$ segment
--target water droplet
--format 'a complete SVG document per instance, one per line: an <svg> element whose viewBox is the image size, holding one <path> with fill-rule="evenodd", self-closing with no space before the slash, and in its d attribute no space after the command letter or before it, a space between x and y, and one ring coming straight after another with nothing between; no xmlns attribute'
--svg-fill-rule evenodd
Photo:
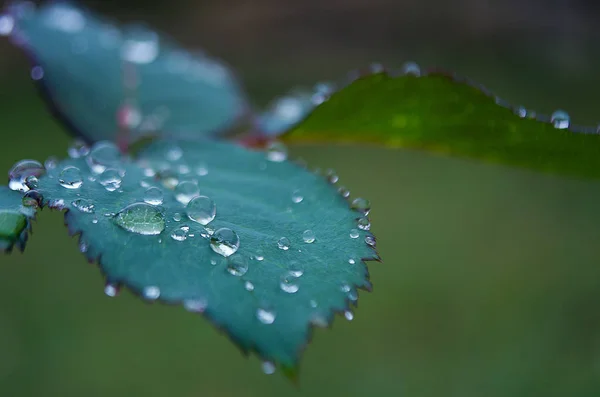
<svg viewBox="0 0 600 397"><path fill-rule="evenodd" d="M518 107L514 109L515 114L519 116L521 118L525 118L527 115L527 111L525 107L521 106Z"/></svg>
<svg viewBox="0 0 600 397"><path fill-rule="evenodd" d="M366 236L365 239L365 243L370 246L373 247L377 246L376 245L376 241L374 237L372 236Z"/></svg>
<svg viewBox="0 0 600 397"><path fill-rule="evenodd" d="M298 203L302 202L304 198L300 191L301 190L294 190L292 194L292 200L294 203Z"/></svg>
<svg viewBox="0 0 600 397"><path fill-rule="evenodd" d="M570 122L570 118L568 114L564 111L562 110L558 110L554 112L553 112L551 116L551 122L555 128L560 129L565 129L569 128Z"/></svg>
<svg viewBox="0 0 600 397"><path fill-rule="evenodd" d="M259 321L264 324L271 324L275 321L276 317L276 315L274 311L268 310L264 308L259 308L256 313L256 315Z"/></svg>
<svg viewBox="0 0 600 397"><path fill-rule="evenodd" d="M69 166L64 168L61 172L59 176L59 184L63 187L69 189L76 189L80 188L83 184L83 179L80 169L73 166Z"/></svg>
<svg viewBox="0 0 600 397"><path fill-rule="evenodd" d="M369 219L366 217L362 217L357 220L357 222L358 228L362 230L370 230L371 225Z"/></svg>
<svg viewBox="0 0 600 397"><path fill-rule="evenodd" d="M328 169L326 172L326 177L329 183L334 184L338 182L339 180L339 178L335 171L336 170Z"/></svg>
<svg viewBox="0 0 600 397"><path fill-rule="evenodd" d="M367 216L370 211L371 205L369 200L362 198L356 198L352 201L351 206L351 208L357 211L362 212L365 216L366 214Z"/></svg>
<svg viewBox="0 0 600 397"><path fill-rule="evenodd" d="M120 188L122 182L121 175L117 169L108 168L99 176L98 181L107 191L112 192Z"/></svg>
<svg viewBox="0 0 600 397"><path fill-rule="evenodd" d="M90 149L89 148L85 143L84 141L80 140L75 140L69 147L67 151L69 156L70 157L74 159L80 158L85 156L89 154Z"/></svg>
<svg viewBox="0 0 600 397"><path fill-rule="evenodd" d="M177 166L177 172L181 175L185 175L190 173L191 172L189 167L188 166L184 164L181 164Z"/></svg>
<svg viewBox="0 0 600 397"><path fill-rule="evenodd" d="M44 76L44 69L40 66L39 65L31 68L30 75L30 76L33 80L37 81L41 80Z"/></svg>
<svg viewBox="0 0 600 397"><path fill-rule="evenodd" d="M315 240L315 235L313 231L311 230L305 230L303 233L303 241L306 243L313 243Z"/></svg>
<svg viewBox="0 0 600 397"><path fill-rule="evenodd" d="M172 239L176 241L184 241L188 238L189 227L183 226L182 227L176 228L172 231L171 236Z"/></svg>
<svg viewBox="0 0 600 397"><path fill-rule="evenodd" d="M121 56L123 60L133 63L140 64L148 64L153 62L159 56L159 40L158 35L154 32L139 28L127 32L127 38L123 44L121 51Z"/></svg>
<svg viewBox="0 0 600 397"><path fill-rule="evenodd" d="M99 219L96 218L92 219L92 223L95 224L99 223L98 222L98 220Z"/></svg>
<svg viewBox="0 0 600 397"><path fill-rule="evenodd" d="M86 253L88 250L89 249L89 245L84 241L80 241L79 245L79 249L81 253Z"/></svg>
<svg viewBox="0 0 600 397"><path fill-rule="evenodd" d="M204 299L197 299L193 300L185 300L183 303L185 310L196 313L203 313L206 309L208 305L208 302Z"/></svg>
<svg viewBox="0 0 600 397"><path fill-rule="evenodd" d="M267 150L267 160L274 162L284 162L287 158L287 147L283 143L276 141L269 143Z"/></svg>
<svg viewBox="0 0 600 397"><path fill-rule="evenodd" d="M132 130L138 128L144 119L141 109L135 103L131 103L131 101L126 101L120 105L120 106L117 110L117 122L119 127L128 130Z"/></svg>
<svg viewBox="0 0 600 397"><path fill-rule="evenodd" d="M283 250L287 250L289 249L291 244L289 239L285 237L282 237L278 240L277 244L278 248Z"/></svg>
<svg viewBox="0 0 600 397"><path fill-rule="evenodd" d="M350 285L346 284L342 284L340 287L340 290L345 293L346 293L350 292L351 288Z"/></svg>
<svg viewBox="0 0 600 397"><path fill-rule="evenodd" d="M149 204L152 205L161 205L163 202L164 197L163 194L162 190L156 187L149 187L144 194L144 201Z"/></svg>
<svg viewBox="0 0 600 397"><path fill-rule="evenodd" d="M119 163L120 155L119 150L116 145L111 142L102 141L95 144L91 149L89 155L85 158L92 171L97 174L103 173L108 167L115 166Z"/></svg>
<svg viewBox="0 0 600 397"><path fill-rule="evenodd" d="M49 26L67 33L75 33L84 29L86 21L84 15L78 10L66 4L57 4L49 9L46 18L46 22Z"/></svg>
<svg viewBox="0 0 600 397"><path fill-rule="evenodd" d="M31 189L25 184L27 177L32 176L38 177L45 173L45 167L39 162L34 160L22 160L13 165L9 172L9 180L8 187L13 190L17 191L26 192Z"/></svg>
<svg viewBox="0 0 600 397"><path fill-rule="evenodd" d="M119 286L116 284L111 283L107 283L105 286L104 291L105 294L110 297L116 297L119 293Z"/></svg>
<svg viewBox="0 0 600 397"><path fill-rule="evenodd" d="M274 373L276 368L274 364L272 362L268 361L264 361L262 364L262 370L266 375L270 375Z"/></svg>
<svg viewBox="0 0 600 397"><path fill-rule="evenodd" d="M56 168L59 162L59 161L56 157L52 156L50 157L48 157L45 162L44 165L47 170L51 170Z"/></svg>
<svg viewBox="0 0 600 397"><path fill-rule="evenodd" d="M342 186L343 187L338 188L338 191L343 198L348 198L350 196L350 192L346 187Z"/></svg>
<svg viewBox="0 0 600 397"><path fill-rule="evenodd" d="M217 261L215 259L211 259L210 262L210 263L212 266L216 266L217 265Z"/></svg>
<svg viewBox="0 0 600 397"><path fill-rule="evenodd" d="M288 272L282 276L280 282L280 286L281 290L287 293L295 293L299 290L299 286L297 283L297 278L292 272Z"/></svg>
<svg viewBox="0 0 600 397"><path fill-rule="evenodd" d="M196 182L192 181L183 181L178 184L175 189L175 197L178 201L184 205L188 205L193 198L199 195L200 190Z"/></svg>
<svg viewBox="0 0 600 397"><path fill-rule="evenodd" d="M186 210L187 215L191 220L199 223L203 225L206 225L213 221L216 215L216 206L213 200L206 196L197 196L189 201L187 205Z"/></svg>
<svg viewBox="0 0 600 397"><path fill-rule="evenodd" d="M359 231L356 229L351 229L349 234L350 238L355 239L359 237Z"/></svg>
<svg viewBox="0 0 600 397"><path fill-rule="evenodd" d="M23 196L22 201L22 205L26 207L33 208L37 208L41 205L42 201L42 197L40 193L38 191L34 190L30 190Z"/></svg>
<svg viewBox="0 0 600 397"><path fill-rule="evenodd" d="M406 75L412 75L417 77L421 76L421 70L419 66L419 65L414 62L407 62L402 65L401 72L402 73Z"/></svg>
<svg viewBox="0 0 600 397"><path fill-rule="evenodd" d="M345 318L349 321L352 321L354 319L354 315L350 310L346 310L344 313Z"/></svg>
<svg viewBox="0 0 600 397"><path fill-rule="evenodd" d="M357 262L352 258L351 257L348 261L349 264L354 264Z"/></svg>
<svg viewBox="0 0 600 397"><path fill-rule="evenodd" d="M358 294L356 290L352 288L352 289L349 290L347 294L349 300L353 302L356 302L358 299Z"/></svg>
<svg viewBox="0 0 600 397"><path fill-rule="evenodd" d="M12 34L15 24L14 18L12 15L8 14L3 14L1 15L0 16L0 36L9 36Z"/></svg>
<svg viewBox="0 0 600 397"><path fill-rule="evenodd" d="M173 220L177 222L181 221L182 219L182 215L179 213L175 213L173 216Z"/></svg>
<svg viewBox="0 0 600 397"><path fill-rule="evenodd" d="M208 173L208 169L206 165L201 165L196 168L196 174L200 176L206 176Z"/></svg>
<svg viewBox="0 0 600 397"><path fill-rule="evenodd" d="M309 303L312 308L317 308L318 306L318 302L315 300L310 300L310 302Z"/></svg>
<svg viewBox="0 0 600 397"><path fill-rule="evenodd" d="M235 276L243 276L248 270L248 263L247 259L243 256L239 255L234 255L229 257L227 271L231 274Z"/></svg>
<svg viewBox="0 0 600 397"><path fill-rule="evenodd" d="M253 291L254 289L254 284L252 282L248 281L246 281L244 286L247 291Z"/></svg>
<svg viewBox="0 0 600 397"><path fill-rule="evenodd" d="M95 211L95 207L92 201L87 199L78 199L74 201L73 200L72 205L81 212L86 213L94 213Z"/></svg>
<svg viewBox="0 0 600 397"><path fill-rule="evenodd" d="M304 270L302 266L298 261L291 261L288 268L289 269L289 273L295 277L300 277L304 274Z"/></svg>
<svg viewBox="0 0 600 397"><path fill-rule="evenodd" d="M61 211L65 208L65 203L63 199L52 199L54 200L50 200L47 207Z"/></svg>
<svg viewBox="0 0 600 397"><path fill-rule="evenodd" d="M143 235L158 235L165 229L165 221L161 212L155 207L146 203L135 203L128 206L114 215L113 220L120 227L127 231Z"/></svg>
<svg viewBox="0 0 600 397"><path fill-rule="evenodd" d="M212 235L210 239L210 245L214 252L223 256L227 257L233 254L238 250L240 243L239 237L236 232L228 228L221 228Z"/></svg>
<svg viewBox="0 0 600 397"><path fill-rule="evenodd" d="M167 148L165 156L166 157L168 161L174 162L180 159L183 155L183 151L180 147L175 144L172 144Z"/></svg>
<svg viewBox="0 0 600 397"><path fill-rule="evenodd" d="M155 300L159 298L161 293L159 288L156 286L148 286L144 288L142 293L143 297L149 300Z"/></svg>

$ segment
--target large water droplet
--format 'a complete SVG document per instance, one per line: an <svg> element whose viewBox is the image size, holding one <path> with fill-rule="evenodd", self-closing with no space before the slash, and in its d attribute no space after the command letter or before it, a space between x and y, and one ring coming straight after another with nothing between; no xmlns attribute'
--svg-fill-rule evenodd
<svg viewBox="0 0 600 397"><path fill-rule="evenodd" d="M8 185L10 189L17 191L26 192L31 189L26 184L26 180L29 176L40 177L45 172L45 168L40 162L33 160L22 160L13 165L9 172L9 181Z"/></svg>
<svg viewBox="0 0 600 397"><path fill-rule="evenodd" d="M295 293L299 290L299 286L297 283L298 276L295 276L292 272L288 272L282 276L280 282L280 286L281 290L287 293Z"/></svg>
<svg viewBox="0 0 600 397"><path fill-rule="evenodd" d="M216 215L216 206L213 200L206 196L197 196L189 201L187 205L186 210L187 215L190 219L203 225L206 225L213 221Z"/></svg>
<svg viewBox="0 0 600 397"><path fill-rule="evenodd" d="M80 188L83 184L83 178L81 172L77 167L72 166L68 166L63 169L59 175L59 179L58 180L60 185L65 188L70 189L76 189Z"/></svg>
<svg viewBox="0 0 600 397"><path fill-rule="evenodd" d="M351 206L351 208L357 211L361 212L365 215L367 215L370 211L371 205L369 200L362 198L356 198L352 201Z"/></svg>
<svg viewBox="0 0 600 397"><path fill-rule="evenodd" d="M146 203L135 203L128 206L114 215L113 220L120 227L127 231L143 235L158 235L165 229L165 221L162 213L155 207Z"/></svg>
<svg viewBox="0 0 600 397"><path fill-rule="evenodd" d="M174 229L171 234L171 238L176 241L184 241L188 238L189 227L185 226L183 226Z"/></svg>
<svg viewBox="0 0 600 397"><path fill-rule="evenodd" d="M163 194L162 190L156 187L149 187L144 194L144 201L149 204L154 205L161 205L163 202L164 197Z"/></svg>
<svg viewBox="0 0 600 397"><path fill-rule="evenodd" d="M97 174L100 174L105 171L108 167L115 166L119 163L120 155L119 150L116 145L111 142L102 141L95 144L91 149L89 154L86 159L88 164L93 172Z"/></svg>
<svg viewBox="0 0 600 397"><path fill-rule="evenodd" d="M276 315L274 311L263 308L259 308L256 313L256 315L259 321L264 324L271 324L275 321L276 317Z"/></svg>
<svg viewBox="0 0 600 397"><path fill-rule="evenodd" d="M556 110L558 111L553 112L551 116L551 122L555 128L560 129L565 129L569 128L570 122L570 117L565 111L561 110Z"/></svg>
<svg viewBox="0 0 600 397"><path fill-rule="evenodd" d="M108 168L99 176L98 181L107 191L112 192L120 188L122 181L121 175L117 169Z"/></svg>
<svg viewBox="0 0 600 397"><path fill-rule="evenodd" d="M95 206L91 200L85 199L80 199L73 200L72 205L81 212L86 213L90 213L90 214L95 212Z"/></svg>
<svg viewBox="0 0 600 397"><path fill-rule="evenodd" d="M74 159L75 159L83 157L89 154L90 150L89 148L84 141L78 139L72 142L67 151L69 156L70 157Z"/></svg>
<svg viewBox="0 0 600 397"><path fill-rule="evenodd" d="M274 162L284 162L287 158L287 147L281 142L276 141L269 143L267 148L267 152L266 152L268 160Z"/></svg>
<svg viewBox="0 0 600 397"><path fill-rule="evenodd" d="M140 64L149 64L156 60L159 54L159 39L156 33L145 29L137 28L127 32L127 38L125 41L121 50L121 56L123 60L133 63Z"/></svg>
<svg viewBox="0 0 600 397"><path fill-rule="evenodd" d="M67 33L76 33L84 29L86 21L84 16L80 11L73 7L66 4L58 4L51 7L48 11L46 17L46 22L49 26Z"/></svg>
<svg viewBox="0 0 600 397"><path fill-rule="evenodd" d="M225 257L228 257L233 254L238 250L240 243L239 237L236 232L228 228L221 228L214 232L214 233L210 238L210 245L213 251Z"/></svg>
<svg viewBox="0 0 600 397"><path fill-rule="evenodd" d="M243 276L248 270L248 261L244 256L240 255L234 255L229 258L228 262L227 271L231 274L235 276Z"/></svg>
<svg viewBox="0 0 600 397"><path fill-rule="evenodd" d="M199 196L200 190L196 182L190 181L183 181L178 184L175 189L175 196L177 200L184 205L187 205L194 197Z"/></svg>
<svg viewBox="0 0 600 397"><path fill-rule="evenodd" d="M291 244L289 239L285 237L282 237L278 240L277 244L278 248L283 250L287 250L289 249Z"/></svg>
<svg viewBox="0 0 600 397"><path fill-rule="evenodd" d="M315 240L315 235L313 231L311 230L305 230L303 233L303 241L306 243L313 243Z"/></svg>

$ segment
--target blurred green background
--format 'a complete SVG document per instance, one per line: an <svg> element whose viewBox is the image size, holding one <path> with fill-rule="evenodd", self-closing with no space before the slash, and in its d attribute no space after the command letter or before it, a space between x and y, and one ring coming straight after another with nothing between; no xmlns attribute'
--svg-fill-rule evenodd
<svg viewBox="0 0 600 397"><path fill-rule="evenodd" d="M113 300L103 295L103 281L95 265L88 264L62 226L62 214L42 211L25 253L0 257L0 397L179 396L408 396L413 397L600 396L600 216L600 182L558 177L417 152L355 147L306 147L292 150L315 167L333 167L355 196L366 196L373 202L372 221L383 263L370 264L374 293L362 293L354 321L337 318L332 330L318 330L303 359L299 389L280 376L265 376L256 358L244 359L232 344L206 321L179 308L146 304L126 293ZM144 19L189 46L202 48L225 59L237 69L254 101L261 104L295 86L337 77L376 60L395 67L410 59L424 66L441 66L480 81L506 100L548 113L557 108L566 109L580 125L600 121L600 51L599 4L590 1L372 0L312 0L112 1L83 2L122 20ZM24 57L0 39L0 168L8 170L16 160L64 154L70 139L50 117L33 89Z"/></svg>

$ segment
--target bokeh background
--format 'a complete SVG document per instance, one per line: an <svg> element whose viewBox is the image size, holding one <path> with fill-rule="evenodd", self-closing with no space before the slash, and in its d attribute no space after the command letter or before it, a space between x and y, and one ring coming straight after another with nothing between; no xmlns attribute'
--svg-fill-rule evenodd
<svg viewBox="0 0 600 397"><path fill-rule="evenodd" d="M230 342L203 319L178 308L146 304L126 293L112 300L103 294L103 281L95 265L88 264L62 226L61 213L41 212L26 253L0 257L0 397L167 396L179 397L305 396L513 397L600 396L600 182L554 176L417 152L355 147L302 147L291 151L316 167L333 167L355 196L366 196L373 202L372 223L384 264L370 264L374 293L362 293L354 321L338 318L331 330L318 330L302 362L300 387L295 387L279 375L265 376L256 358L244 359ZM440 66L477 80L508 101L548 113L559 107L568 111L578 125L600 122L600 26L600 2L580 0L455 0L218 0L202 1L98 0L81 2L122 21L144 20L192 48L203 48L235 67L254 101L260 105L291 88L338 77L376 60L392 67L412 59L423 66ZM64 153L71 138L52 120L33 88L24 56L0 39L0 168L8 170L16 160Z"/></svg>

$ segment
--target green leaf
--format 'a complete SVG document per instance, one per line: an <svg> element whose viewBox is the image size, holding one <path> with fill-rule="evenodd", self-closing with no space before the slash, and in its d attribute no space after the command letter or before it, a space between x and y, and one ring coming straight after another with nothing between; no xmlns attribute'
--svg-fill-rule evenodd
<svg viewBox="0 0 600 397"><path fill-rule="evenodd" d="M384 73L375 73L360 77L334 94L326 101L315 109L307 118L282 136L283 141L289 143L316 142L379 144L396 148L415 148L451 155L528 168L540 171L584 177L600 178L600 135L596 134L596 127L574 127L568 118L561 117L558 111L555 119L541 117L521 107L502 106L503 101L489 94L482 88L450 76L434 73L419 77L409 73L394 77Z"/></svg>
<svg viewBox="0 0 600 397"><path fill-rule="evenodd" d="M296 367L302 349L309 340L311 324L328 325L335 312L349 311L349 304L357 299L357 288L371 289L365 260L378 259L367 219L368 202L355 199L352 210L346 199L324 178L296 165L272 154L250 151L236 145L211 141L197 142L157 141L141 151L136 160L115 157L118 149L109 143L98 143L87 157L66 160L40 178L38 191L43 195L45 204L67 210L66 223L73 234L80 233L81 245L89 259L98 261L107 279L107 293L113 294L119 284L124 284L147 299L182 304L190 311L202 312L216 325L227 332L244 352L255 351L264 360L276 362L288 371Z"/></svg>
<svg viewBox="0 0 600 397"><path fill-rule="evenodd" d="M8 7L8 13L3 17L7 24L15 24L11 34L12 42L24 50L30 58L33 66L31 76L38 84L51 110L73 132L91 142L115 139L119 130L129 129L133 141L141 136L154 135L181 137L192 137L224 133L235 127L247 110L246 99L234 75L224 64L201 53L193 54L143 26L137 25L119 27L67 2L47 2L36 8L29 2L20 2Z"/></svg>
<svg viewBox="0 0 600 397"><path fill-rule="evenodd" d="M15 245L23 252L28 237L28 233L31 229L30 221L35 217L37 203L31 194L24 201L22 193L12 190L5 186L0 186L0 251L10 252Z"/></svg>

